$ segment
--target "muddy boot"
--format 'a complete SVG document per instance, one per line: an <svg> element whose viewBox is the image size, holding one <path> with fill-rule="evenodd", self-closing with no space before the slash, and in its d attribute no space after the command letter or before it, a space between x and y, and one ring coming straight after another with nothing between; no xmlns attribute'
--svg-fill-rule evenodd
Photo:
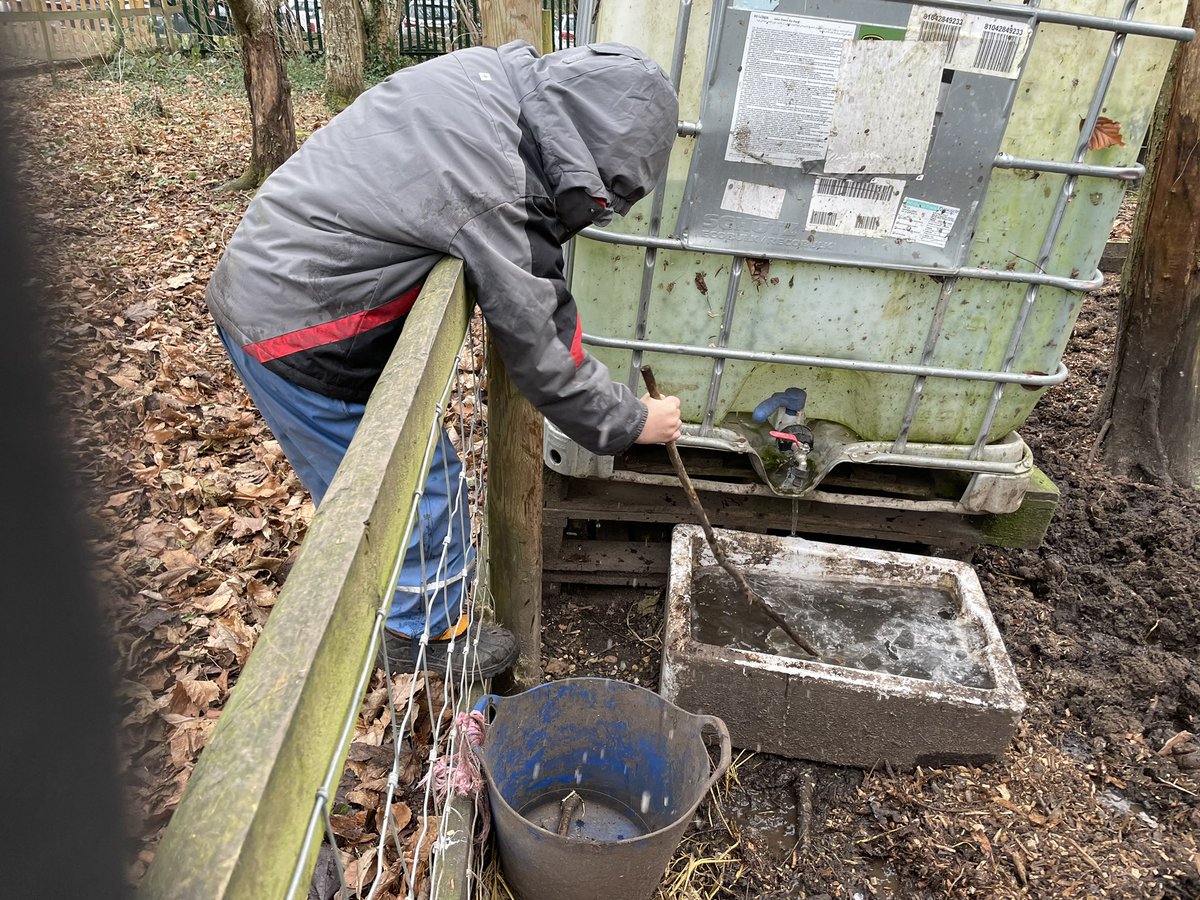
<svg viewBox="0 0 1200 900"><path fill-rule="evenodd" d="M495 623L475 622L467 632L453 639L454 669L450 674L455 674L464 663L472 680L481 680L491 678L510 669L518 657L517 641L510 631ZM386 628L384 634L385 640L379 655L379 665L394 673L415 671L417 665L417 655L420 649L419 641ZM446 675L451 640L431 640L426 645L423 669ZM387 655L386 663L384 657L385 650Z"/></svg>

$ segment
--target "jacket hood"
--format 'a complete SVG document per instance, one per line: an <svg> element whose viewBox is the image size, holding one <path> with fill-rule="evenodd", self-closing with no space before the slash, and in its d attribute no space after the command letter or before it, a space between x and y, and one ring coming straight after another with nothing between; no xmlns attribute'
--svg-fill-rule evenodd
<svg viewBox="0 0 1200 900"><path fill-rule="evenodd" d="M593 44L539 56L531 45L520 40L498 48L501 61L518 96L522 117L539 146L552 197L577 187L607 201L608 209L595 224L608 224L612 211L625 215L631 206L654 188L666 166L677 129L678 103L676 92L660 66L636 48L614 43Z"/></svg>

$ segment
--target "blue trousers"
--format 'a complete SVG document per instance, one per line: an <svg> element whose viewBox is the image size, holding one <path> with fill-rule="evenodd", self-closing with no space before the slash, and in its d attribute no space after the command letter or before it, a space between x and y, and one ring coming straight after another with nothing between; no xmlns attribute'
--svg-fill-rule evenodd
<svg viewBox="0 0 1200 900"><path fill-rule="evenodd" d="M431 465L419 505L419 521L415 523L406 551L387 620L387 628L412 637L426 631L433 638L458 623L474 557L470 542L470 513L462 463L443 430L434 446ZM300 479L319 506L363 416L365 405L333 399L299 386L274 373L246 353L219 328L218 333L240 378Z"/></svg>

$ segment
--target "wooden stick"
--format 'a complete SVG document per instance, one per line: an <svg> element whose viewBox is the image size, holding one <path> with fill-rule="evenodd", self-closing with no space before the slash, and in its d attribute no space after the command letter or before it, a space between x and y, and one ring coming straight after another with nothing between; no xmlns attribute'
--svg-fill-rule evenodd
<svg viewBox="0 0 1200 900"><path fill-rule="evenodd" d="M802 768L793 781L792 789L797 811L797 839L795 849L804 849L808 847L810 841L813 806L813 796L815 788L813 771L806 766Z"/></svg>
<svg viewBox="0 0 1200 900"><path fill-rule="evenodd" d="M796 632L788 622L753 591L741 570L730 561L716 540L712 527L680 456L675 441L667 441L666 446L668 455L693 510L699 520L706 539L716 560L732 577L750 606L758 605L804 652L816 658L821 657L813 645ZM655 399L662 399L650 365L641 366L641 372L650 396Z"/></svg>
<svg viewBox="0 0 1200 900"><path fill-rule="evenodd" d="M567 836L573 819L582 804L582 797L573 789L560 803L560 815L557 827L557 834L561 836Z"/></svg>

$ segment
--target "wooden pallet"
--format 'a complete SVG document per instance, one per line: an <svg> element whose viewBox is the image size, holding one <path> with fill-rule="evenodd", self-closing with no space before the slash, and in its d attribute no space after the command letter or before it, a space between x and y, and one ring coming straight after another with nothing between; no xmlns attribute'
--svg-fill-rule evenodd
<svg viewBox="0 0 1200 900"><path fill-rule="evenodd" d="M1018 512L1000 515L906 509L872 504L870 498L945 499L944 487L932 473L865 466L850 469L822 487L863 498L864 506L702 489L698 493L713 526L760 533L793 534L818 539L962 557L968 556L981 544L1033 549L1041 543L1058 500L1058 489L1035 468L1034 485ZM616 480L570 478L544 468L543 529L543 583L551 591L563 584L662 585L668 577L670 531L676 524L697 522L681 488L672 484L647 484ZM694 481L724 480L733 491L748 489L752 476L713 456L694 452L685 459ZM670 473L669 464L641 458L630 471L652 474Z"/></svg>

